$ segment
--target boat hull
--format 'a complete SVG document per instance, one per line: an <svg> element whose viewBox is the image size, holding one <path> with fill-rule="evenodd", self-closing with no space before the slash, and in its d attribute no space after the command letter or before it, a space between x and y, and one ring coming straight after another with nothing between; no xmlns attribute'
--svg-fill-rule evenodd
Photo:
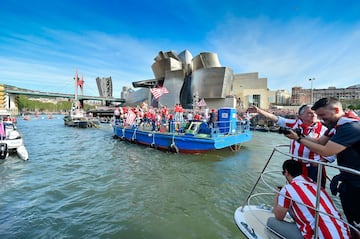
<svg viewBox="0 0 360 239"><path fill-rule="evenodd" d="M185 153L200 153L223 148L243 143L251 140L252 136L251 132L248 132L230 135L218 134L212 136L209 134L198 134L196 135L184 133L156 132L157 131L140 130L137 128L128 128L115 125L114 128L114 135L118 138L136 143L174 152Z"/></svg>
<svg viewBox="0 0 360 239"><path fill-rule="evenodd" d="M88 118L74 119L68 116L65 116L64 119L64 125L70 127L85 128L98 127L99 123L97 120L89 119Z"/></svg>
<svg viewBox="0 0 360 239"><path fill-rule="evenodd" d="M237 208L234 214L234 218L235 222L238 227L247 238L252 239L261 239L280 238L272 233L265 227L267 219L274 216L270 207L262 205L248 205L246 206Z"/></svg>
<svg viewBox="0 0 360 239"><path fill-rule="evenodd" d="M19 158L21 158L21 159L26 161L27 159L28 161L29 155L28 157L28 152L25 147L24 145L21 146L16 149L16 152Z"/></svg>

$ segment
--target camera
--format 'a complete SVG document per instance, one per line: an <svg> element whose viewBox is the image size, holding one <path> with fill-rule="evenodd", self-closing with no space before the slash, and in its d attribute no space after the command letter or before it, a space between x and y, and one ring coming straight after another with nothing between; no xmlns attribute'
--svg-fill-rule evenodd
<svg viewBox="0 0 360 239"><path fill-rule="evenodd" d="M283 134L285 135L290 133L290 130L292 130L296 133L297 133L298 136L301 136L302 134L302 130L299 128L291 129L293 128L285 127L280 127L278 132L279 134Z"/></svg>

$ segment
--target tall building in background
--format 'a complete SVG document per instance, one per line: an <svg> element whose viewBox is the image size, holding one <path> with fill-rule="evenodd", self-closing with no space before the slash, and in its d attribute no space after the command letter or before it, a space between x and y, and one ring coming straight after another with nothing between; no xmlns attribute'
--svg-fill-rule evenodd
<svg viewBox="0 0 360 239"><path fill-rule="evenodd" d="M96 79L97 87L98 85L99 95L102 97L113 97L113 91L112 80L111 76L109 77L97 77Z"/></svg>
<svg viewBox="0 0 360 239"><path fill-rule="evenodd" d="M324 97L334 97L339 99L340 100L353 100L360 99L360 84L356 85L355 85L344 88L329 87L326 89L304 89L301 87L294 87L292 88L292 92L291 101L292 105L295 105L310 104L311 99L313 97L313 102L315 102L320 99ZM313 95L311 98L311 93Z"/></svg>
<svg viewBox="0 0 360 239"><path fill-rule="evenodd" d="M277 90L275 94L276 94L276 100L275 100L277 105L290 105L291 98L291 94L288 91L284 90Z"/></svg>

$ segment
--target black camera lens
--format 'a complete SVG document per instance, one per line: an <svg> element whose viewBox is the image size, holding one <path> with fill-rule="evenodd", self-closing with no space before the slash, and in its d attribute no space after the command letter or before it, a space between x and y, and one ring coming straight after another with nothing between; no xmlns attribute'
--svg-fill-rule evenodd
<svg viewBox="0 0 360 239"><path fill-rule="evenodd" d="M290 128L286 127L280 127L278 132L281 134L289 134L290 132Z"/></svg>

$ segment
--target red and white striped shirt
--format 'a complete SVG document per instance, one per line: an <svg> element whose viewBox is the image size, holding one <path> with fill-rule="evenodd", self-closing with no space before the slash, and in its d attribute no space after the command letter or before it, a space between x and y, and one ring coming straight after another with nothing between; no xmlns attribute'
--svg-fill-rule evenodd
<svg viewBox="0 0 360 239"><path fill-rule="evenodd" d="M319 121L312 125L307 125L302 122L302 120L298 119L290 119L284 118L279 116L277 124L280 126L284 127L288 127L293 129L300 128L304 135L313 138L317 139L321 137L327 130L327 128L320 123L322 122ZM320 160L321 156L309 150L308 148L294 140L291 141L290 149L290 153L294 155L298 156L315 160Z"/></svg>
<svg viewBox="0 0 360 239"><path fill-rule="evenodd" d="M304 177L301 175L294 178L293 179L290 184L285 185L280 191L278 203L281 207L288 208L292 207L294 214L294 219L304 238L312 238L314 234L315 218L315 210L308 207L316 208L316 190L317 192L316 184L310 182L310 179ZM342 219L333 202L324 189L321 189L319 211L334 216L331 217L322 213L319 214L318 233L319 238L349 238L350 236L349 230L346 224L340 220Z"/></svg>

